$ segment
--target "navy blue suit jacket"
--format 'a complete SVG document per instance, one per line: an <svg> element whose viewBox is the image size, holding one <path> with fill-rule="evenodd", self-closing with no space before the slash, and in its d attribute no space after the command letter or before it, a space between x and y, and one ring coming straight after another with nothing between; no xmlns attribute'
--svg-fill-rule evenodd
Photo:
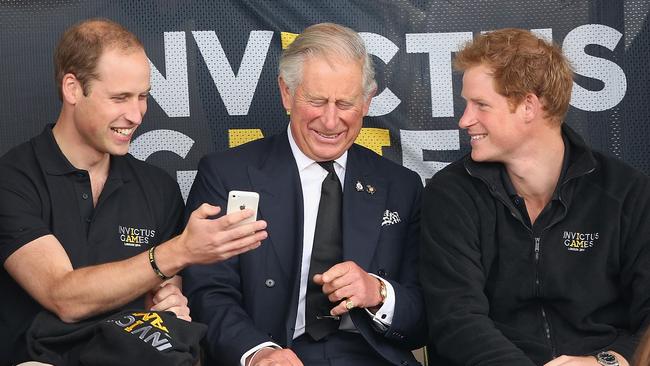
<svg viewBox="0 0 650 366"><path fill-rule="evenodd" d="M259 248L218 264L193 266L184 271L184 288L189 299L193 319L207 324L206 348L213 364L238 365L242 355L251 348L266 341L272 341L286 347L291 347L297 310L303 227L303 201L299 174L286 133L255 141L223 152L213 153L200 160L198 172L187 202L187 215L203 203L218 205L225 210L228 191L233 190L257 191L260 195L258 218L267 220L269 236ZM390 281L396 293L396 304L392 326L383 334L372 327L369 315L362 309L355 309L350 313L354 324L372 347L385 358L396 365L418 365L409 350L422 346L426 337L425 313L417 272L421 194L422 184L417 174L358 145L353 145L348 151L343 200L343 258L353 261L366 270ZM399 213L400 222L382 226L382 219L386 210ZM374 194L355 189L357 181L375 188Z"/></svg>

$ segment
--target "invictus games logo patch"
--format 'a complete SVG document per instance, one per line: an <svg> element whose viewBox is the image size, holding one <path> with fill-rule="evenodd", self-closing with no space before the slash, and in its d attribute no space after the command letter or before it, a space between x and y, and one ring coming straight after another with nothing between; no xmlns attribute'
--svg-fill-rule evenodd
<svg viewBox="0 0 650 366"><path fill-rule="evenodd" d="M563 236L564 244L568 251L572 251L579 252L583 252L594 246L599 237L599 232L591 233L582 233L578 232L564 231Z"/></svg>
<svg viewBox="0 0 650 366"><path fill-rule="evenodd" d="M118 228L120 240L124 246L139 247L143 244L149 244L149 240L155 236L155 230L140 228L135 228L118 225Z"/></svg>
<svg viewBox="0 0 650 366"><path fill-rule="evenodd" d="M126 332L138 337L137 338L160 352L173 347L172 343L172 338L167 327L164 326L163 321L159 314L154 312L139 312L124 315L121 319L113 320L108 320Z"/></svg>

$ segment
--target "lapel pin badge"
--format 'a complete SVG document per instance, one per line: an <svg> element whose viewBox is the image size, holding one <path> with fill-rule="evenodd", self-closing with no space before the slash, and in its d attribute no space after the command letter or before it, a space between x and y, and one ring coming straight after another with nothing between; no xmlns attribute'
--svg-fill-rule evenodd
<svg viewBox="0 0 650 366"><path fill-rule="evenodd" d="M366 188L366 192L372 195L376 192L376 189L371 185L367 185Z"/></svg>
<svg viewBox="0 0 650 366"><path fill-rule="evenodd" d="M357 181L355 186L356 190L356 191L360 192L363 191L363 186L361 182L359 181Z"/></svg>

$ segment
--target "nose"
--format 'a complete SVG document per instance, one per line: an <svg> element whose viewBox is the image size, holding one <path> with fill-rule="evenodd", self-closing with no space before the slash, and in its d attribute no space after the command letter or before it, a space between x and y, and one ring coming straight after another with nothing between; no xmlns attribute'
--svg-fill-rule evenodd
<svg viewBox="0 0 650 366"><path fill-rule="evenodd" d="M130 122L138 125L142 123L143 117L146 112L147 108L147 103L146 99L135 98L129 102L125 114L125 118Z"/></svg>
<svg viewBox="0 0 650 366"><path fill-rule="evenodd" d="M475 115L473 111L471 109L469 103L468 103L465 108L463 114L459 120L458 124L461 129L466 129L468 128L476 122Z"/></svg>
<svg viewBox="0 0 650 366"><path fill-rule="evenodd" d="M324 108L325 108L323 115L323 123L327 129L333 129L336 127L338 118L338 109L335 103L327 103Z"/></svg>

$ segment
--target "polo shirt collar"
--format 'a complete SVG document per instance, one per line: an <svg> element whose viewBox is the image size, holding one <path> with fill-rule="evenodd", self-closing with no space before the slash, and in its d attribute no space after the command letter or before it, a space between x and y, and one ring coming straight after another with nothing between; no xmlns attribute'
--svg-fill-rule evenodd
<svg viewBox="0 0 650 366"><path fill-rule="evenodd" d="M54 175L64 175L82 172L85 172L85 170L78 169L72 165L63 153L57 143L53 135L52 129L55 124L47 124L42 133L34 138L33 143L34 148L44 170L47 174ZM129 179L123 174L127 168L125 157L111 155L110 158L108 180L119 180L128 181Z"/></svg>
<svg viewBox="0 0 650 366"><path fill-rule="evenodd" d="M51 175L63 175L77 172L80 170L73 166L65 156L57 144L52 131L54 124L47 124L44 129L43 132L34 139L33 144L36 154L36 155L40 161L45 172Z"/></svg>

